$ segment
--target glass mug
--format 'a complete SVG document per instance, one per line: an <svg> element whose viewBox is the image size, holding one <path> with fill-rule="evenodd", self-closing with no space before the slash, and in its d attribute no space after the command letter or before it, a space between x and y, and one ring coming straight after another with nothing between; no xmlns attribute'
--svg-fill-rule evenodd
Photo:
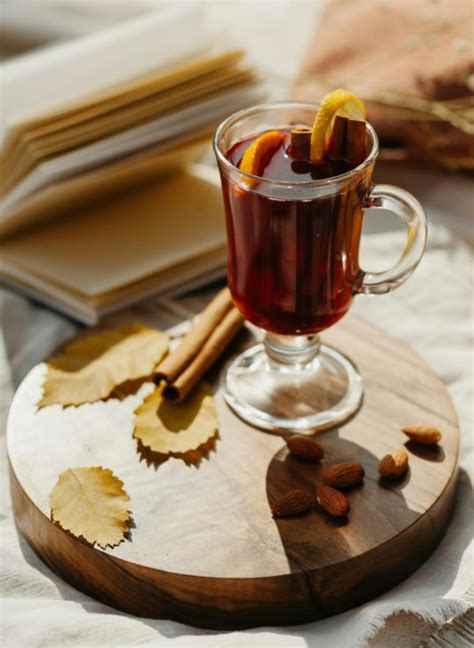
<svg viewBox="0 0 474 648"><path fill-rule="evenodd" d="M338 351L320 342L318 333L344 317L356 294L383 294L399 286L410 276L423 255L427 233L426 217L420 203L407 191L388 185L372 185L372 174L378 151L378 138L372 126L367 123L367 157L358 167L339 175L317 180L287 181L257 177L240 170L226 156L237 141L270 129L287 130L296 126L311 126L318 108L316 104L297 102L280 102L249 108L231 116L218 127L214 139L214 148L221 177L228 241L228 281L235 305L247 320L266 331L264 341L243 352L228 366L224 380L224 395L228 403L243 419L260 428L305 431L334 426L348 418L359 406L364 391L361 376L351 361ZM365 208L383 208L395 212L408 227L405 247L394 267L382 272L368 273L360 268L358 259L363 217Z"/></svg>

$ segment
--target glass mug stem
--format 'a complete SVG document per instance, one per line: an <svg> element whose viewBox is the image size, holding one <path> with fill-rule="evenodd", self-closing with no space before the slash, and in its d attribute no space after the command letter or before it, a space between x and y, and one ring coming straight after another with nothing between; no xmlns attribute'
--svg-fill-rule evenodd
<svg viewBox="0 0 474 648"><path fill-rule="evenodd" d="M320 350L321 344L319 335L283 335L267 332L264 339L264 347L273 369L280 370L286 370L303 371L315 358Z"/></svg>

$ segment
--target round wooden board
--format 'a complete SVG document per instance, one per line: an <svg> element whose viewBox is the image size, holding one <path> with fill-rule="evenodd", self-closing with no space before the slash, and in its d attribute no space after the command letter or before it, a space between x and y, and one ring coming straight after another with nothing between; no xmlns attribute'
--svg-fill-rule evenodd
<svg viewBox="0 0 474 648"><path fill-rule="evenodd" d="M148 383L123 401L111 400L70 409L52 405L37 412L35 405L41 394L45 365L35 367L20 386L12 404L8 428L8 440L13 502L18 527L41 558L55 571L83 591L125 611L142 616L174 619L194 625L216 628L298 623L334 614L357 605L392 587L417 568L437 545L448 523L454 494L459 435L456 415L443 383L412 350L366 322L351 316L322 337L355 360L366 384L364 401L359 413L343 427L320 433L318 439L327 452L323 465L308 465L288 456L283 437L250 428L230 411L218 391L216 395L220 427L215 449L195 468L173 458L156 468L142 460L132 435L134 410L153 387ZM104 551L77 540L50 521L48 495L61 472L69 467L106 466L122 479L131 498L134 525L129 538L115 548ZM268 503L294 487L315 488L324 464L353 459L362 462L367 473L363 485L348 492L352 509L347 521L334 521L318 509L298 518L273 520ZM403 481L386 486L379 482L376 466L385 453L406 443L400 427L415 420L437 425L443 432L441 447L421 449L407 442L411 467Z"/></svg>

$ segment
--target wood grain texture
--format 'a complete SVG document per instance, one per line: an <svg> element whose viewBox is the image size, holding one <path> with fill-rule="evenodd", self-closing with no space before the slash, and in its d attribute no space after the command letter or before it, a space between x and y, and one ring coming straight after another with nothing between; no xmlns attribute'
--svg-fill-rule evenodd
<svg viewBox="0 0 474 648"><path fill-rule="evenodd" d="M116 607L140 616L171 618L202 627L222 628L298 623L340 612L370 599L398 583L422 563L438 543L450 518L455 485L459 434L456 415L443 383L412 350L361 319L349 316L322 338L348 354L359 367L366 387L362 409L343 427L318 434L318 441L326 452L322 464L306 464L289 455L283 437L255 430L233 415L217 390L216 397L220 428L215 447L196 468L173 458L156 468L143 460L132 437L134 409L154 386L146 384L128 398L64 409L53 406L37 411L34 405L40 396L44 364L34 368L19 388L12 405L8 427L8 440L13 504L19 530L48 565L79 589ZM104 465L121 478L132 501L133 528L129 538L115 549L99 550L74 538L49 521L48 495L59 473L70 466ZM317 488L323 468L333 462L355 459L364 465L366 475L363 485L347 491L352 506L348 520L334 520L318 509L295 519L272 519L269 504L292 488ZM388 451L404 445L410 454L410 469L401 481L388 484L379 481L378 462ZM438 426L444 435L439 448L421 448L408 441L399 428L416 420Z"/></svg>

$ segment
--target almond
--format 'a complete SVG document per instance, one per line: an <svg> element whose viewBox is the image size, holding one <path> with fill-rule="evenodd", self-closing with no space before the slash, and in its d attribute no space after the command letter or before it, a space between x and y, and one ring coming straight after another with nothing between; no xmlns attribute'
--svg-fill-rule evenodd
<svg viewBox="0 0 474 648"><path fill-rule="evenodd" d="M349 501L345 495L331 486L321 486L317 489L316 498L322 508L333 517L344 517L349 512L350 506Z"/></svg>
<svg viewBox="0 0 474 648"><path fill-rule="evenodd" d="M316 462L320 460L324 457L324 452L320 445L315 441L309 437L302 435L293 435L287 439L287 445L291 454L301 460L312 462Z"/></svg>
<svg viewBox="0 0 474 648"><path fill-rule="evenodd" d="M442 435L438 428L420 423L408 425L402 428L402 431L414 442L426 445L436 445L441 439Z"/></svg>
<svg viewBox="0 0 474 648"><path fill-rule="evenodd" d="M271 508L273 517L285 517L299 514L309 509L313 505L314 499L312 495L308 491L301 489L295 489L282 496L272 504Z"/></svg>
<svg viewBox="0 0 474 648"><path fill-rule="evenodd" d="M379 468L378 469L380 474L383 478L394 479L401 477L406 471L408 467L408 454L404 448L392 451L383 457L379 464Z"/></svg>
<svg viewBox="0 0 474 648"><path fill-rule="evenodd" d="M323 482L328 485L338 488L343 488L352 486L362 481L365 473L363 466L357 462L343 462L341 463L335 464L324 471L322 477Z"/></svg>

